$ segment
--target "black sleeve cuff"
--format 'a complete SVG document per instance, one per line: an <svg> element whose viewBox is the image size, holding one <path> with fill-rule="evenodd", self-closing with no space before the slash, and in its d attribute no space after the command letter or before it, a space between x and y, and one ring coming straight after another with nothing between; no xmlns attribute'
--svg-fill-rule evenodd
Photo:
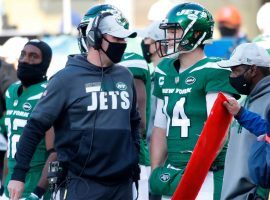
<svg viewBox="0 0 270 200"><path fill-rule="evenodd" d="M23 182L25 182L25 181L27 170L16 168L14 168L14 171L11 177L11 180L15 180Z"/></svg>
<svg viewBox="0 0 270 200"><path fill-rule="evenodd" d="M244 108L242 107L241 107L238 113L235 115L235 119L239 119L243 113L244 112Z"/></svg>
<svg viewBox="0 0 270 200"><path fill-rule="evenodd" d="M40 198L45 194L46 190L43 188L38 186L34 189L33 193L39 197Z"/></svg>
<svg viewBox="0 0 270 200"><path fill-rule="evenodd" d="M52 148L48 150L47 149L48 154L50 154L55 152L57 151L53 148Z"/></svg>

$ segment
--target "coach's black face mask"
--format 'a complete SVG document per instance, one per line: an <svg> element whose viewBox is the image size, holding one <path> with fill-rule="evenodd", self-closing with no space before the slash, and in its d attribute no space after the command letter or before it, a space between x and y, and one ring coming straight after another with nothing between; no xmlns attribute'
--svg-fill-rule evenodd
<svg viewBox="0 0 270 200"><path fill-rule="evenodd" d="M112 42L108 41L105 37L103 37L105 41L106 40L109 44L108 49L105 51L102 49L104 52L110 59L113 63L118 63L120 62L125 50L127 46L127 44L125 43L120 43Z"/></svg>
<svg viewBox="0 0 270 200"><path fill-rule="evenodd" d="M41 65L42 64L30 64L22 62L19 62L17 72L17 76L20 81L21 81L23 86L28 87L35 84L39 83L46 80L46 70L44 71Z"/></svg>

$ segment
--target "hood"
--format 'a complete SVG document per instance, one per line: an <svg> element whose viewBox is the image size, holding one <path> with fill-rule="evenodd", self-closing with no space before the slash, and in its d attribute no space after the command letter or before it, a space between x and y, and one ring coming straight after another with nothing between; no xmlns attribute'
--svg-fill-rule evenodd
<svg viewBox="0 0 270 200"><path fill-rule="evenodd" d="M250 95L250 99L249 101L251 102L257 99L258 98L259 98L267 93L270 93L270 76L266 76L266 77L259 81L255 87L251 92Z"/></svg>
<svg viewBox="0 0 270 200"><path fill-rule="evenodd" d="M84 68L88 70L93 71L93 73L98 72L100 73L102 70L103 68L103 73L107 73L106 72L111 70L112 69L114 65L110 65L112 66L102 68L93 64L88 61L86 55L76 54L74 55L69 55L68 58L67 62L66 67L75 67Z"/></svg>

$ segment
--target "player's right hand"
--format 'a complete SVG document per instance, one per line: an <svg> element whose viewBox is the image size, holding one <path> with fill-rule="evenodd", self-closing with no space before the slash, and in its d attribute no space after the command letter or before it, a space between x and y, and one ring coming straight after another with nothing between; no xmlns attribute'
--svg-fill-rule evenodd
<svg viewBox="0 0 270 200"><path fill-rule="evenodd" d="M9 193L10 199L13 200L19 200L19 199L21 196L24 189L24 184L23 182L14 180L10 180L8 186L7 186Z"/></svg>
<svg viewBox="0 0 270 200"><path fill-rule="evenodd" d="M232 98L228 98L228 100L224 102L223 101L223 105L227 108L228 112L234 116L237 115L240 110L241 107L238 103L236 99Z"/></svg>

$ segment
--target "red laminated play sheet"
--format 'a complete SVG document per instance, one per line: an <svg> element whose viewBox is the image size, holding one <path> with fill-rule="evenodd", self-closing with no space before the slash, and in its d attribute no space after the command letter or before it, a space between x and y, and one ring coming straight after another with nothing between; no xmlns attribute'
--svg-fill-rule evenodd
<svg viewBox="0 0 270 200"><path fill-rule="evenodd" d="M226 136L232 117L223 105L223 102L227 100L225 96L221 93L219 93L204 127L198 140L182 178L171 200L194 200L197 196L204 181L210 168L220 149Z"/></svg>

